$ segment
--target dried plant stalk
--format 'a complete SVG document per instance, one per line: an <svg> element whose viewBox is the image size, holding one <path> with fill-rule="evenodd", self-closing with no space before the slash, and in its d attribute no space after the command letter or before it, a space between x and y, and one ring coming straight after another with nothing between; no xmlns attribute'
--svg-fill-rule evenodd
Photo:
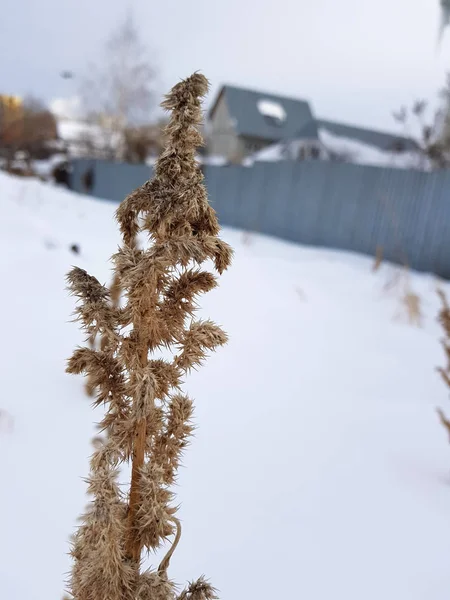
<svg viewBox="0 0 450 600"><path fill-rule="evenodd" d="M411 325L421 327L423 319L422 308L422 302L420 296L414 292L408 267L394 268L392 275L384 286L384 291L388 292L392 291L400 293L398 309L395 314L395 318L399 320L405 319Z"/></svg>
<svg viewBox="0 0 450 600"><path fill-rule="evenodd" d="M437 292L441 300L441 308L438 319L442 327L445 336L441 342L444 349L447 362L445 367L440 367L437 369L441 376L446 386L450 388L450 308L445 293L439 288ZM445 415L442 409L438 408L437 412L441 423L446 430L450 440L450 420Z"/></svg>
<svg viewBox="0 0 450 600"><path fill-rule="evenodd" d="M377 272L381 266L383 260L383 256L384 250L383 246L377 245L376 249L375 260L372 269L373 272Z"/></svg>
<svg viewBox="0 0 450 600"><path fill-rule="evenodd" d="M95 404L105 404L105 414L100 426L105 435L96 445L87 486L93 500L74 538L72 552L74 563L70 580L70 591L75 600L175 600L174 584L168 579L167 568L182 533L171 490L183 452L192 433L193 401L181 393L181 382L186 373L200 365L209 352L226 343L227 335L212 321L194 320L198 296L211 290L217 285L216 276L200 268L205 261L211 261L219 275L230 265L232 249L218 237L219 227L215 213L209 205L201 171L195 159L196 148L203 142L198 127L201 121L201 99L209 87L204 75L194 74L174 87L161 105L172 113L167 129L167 146L157 162L154 178L130 194L119 207L116 214L123 240L122 245L113 257L114 277L111 291L81 269L75 267L67 276L70 291L79 299L76 315L91 341L100 336L100 347L77 348L68 362L67 372L87 375L90 389L95 390ZM163 545L170 536L175 537L158 570L141 573L140 568L142 550L152 551ZM202 578L181 593L180 599L211 600L215 597L213 588ZM125 495L116 483L121 464L132 461L130 492ZM149 246L140 250L135 241L140 230L147 232ZM172 350L171 360L157 358L156 353L162 349Z"/></svg>
<svg viewBox="0 0 450 600"><path fill-rule="evenodd" d="M422 319L423 319L421 307L421 299L419 295L414 292L408 284L407 284L404 295L401 299L402 305L406 314L409 324L414 325L418 327L422 327Z"/></svg>

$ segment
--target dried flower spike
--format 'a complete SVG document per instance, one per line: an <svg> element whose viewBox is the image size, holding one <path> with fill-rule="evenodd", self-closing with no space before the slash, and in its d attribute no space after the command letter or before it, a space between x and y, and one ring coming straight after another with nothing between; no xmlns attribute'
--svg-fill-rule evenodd
<svg viewBox="0 0 450 600"><path fill-rule="evenodd" d="M438 320L441 325L445 335L445 337L442 341L442 346L443 346L446 358L446 363L445 367L440 367L437 369L441 376L446 386L450 388L450 308L445 293L439 288L437 292L441 300L441 311L440 309ZM450 420L447 418L442 410L438 407L437 411L440 421L450 438Z"/></svg>
<svg viewBox="0 0 450 600"><path fill-rule="evenodd" d="M103 435L92 456L88 487L92 501L74 538L72 552L74 563L69 584L70 593L77 600L175 600L174 584L166 576L170 560L180 538L181 530L171 486L175 480L182 454L192 434L193 403L181 390L182 379L188 371L201 365L209 352L226 343L227 335L213 321L194 320L198 297L217 286L216 275L201 269L203 263L211 259L219 275L230 265L232 249L218 237L219 227L215 213L209 205L201 171L195 157L197 147L202 141L198 128L202 118L201 99L208 89L208 82L203 75L196 73L173 88L161 105L172 113L167 129L167 146L157 162L154 178L130 194L122 203L116 213L123 240L122 245L113 257L114 283L110 290L77 266L67 276L69 288L79 301L76 315L88 337L89 347L76 349L68 362L67 372L87 374L89 391L95 394L95 404L105 405L105 415L100 425ZM172 536L174 541L156 571L140 572L142 552L157 549ZM180 599L213 600L215 590L201 577L180 595ZM120 466L127 461L132 464L129 494L124 494L117 483ZM139 249L135 239L142 230L148 235L149 247ZM167 348L172 351L172 360L158 358L154 353ZM97 335L102 339L98 349L93 342Z"/></svg>

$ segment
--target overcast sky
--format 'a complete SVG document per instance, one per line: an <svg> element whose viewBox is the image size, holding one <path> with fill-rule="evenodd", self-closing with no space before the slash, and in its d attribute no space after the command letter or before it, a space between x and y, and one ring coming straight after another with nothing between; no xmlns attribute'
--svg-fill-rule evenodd
<svg viewBox="0 0 450 600"><path fill-rule="evenodd" d="M77 80L64 80L58 75L62 69L71 69L79 78L88 63L100 53L105 39L131 5L142 37L159 72L158 88L163 93L175 82L196 70L201 70L212 82L212 97L221 83L227 82L310 100L316 116L392 129L392 110L418 97L433 98L444 81L446 71L450 69L450 29L438 53L436 45L439 17L439 0L41 0L3 0L0 21L0 93L21 94L32 93L50 101L53 97L70 96L77 92Z"/></svg>

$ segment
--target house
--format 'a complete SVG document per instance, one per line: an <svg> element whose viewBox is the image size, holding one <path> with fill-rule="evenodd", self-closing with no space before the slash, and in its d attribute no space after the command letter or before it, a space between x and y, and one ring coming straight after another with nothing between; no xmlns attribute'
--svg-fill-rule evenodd
<svg viewBox="0 0 450 600"><path fill-rule="evenodd" d="M208 114L208 153L213 156L220 156L231 162L315 159L324 160L338 160L350 162L365 162L369 164L395 164L398 166L413 165L412 156L417 152L418 146L412 139L393 133L388 133L327 120L314 118L310 105L307 101L280 96L233 86L224 85L221 89Z"/></svg>
<svg viewBox="0 0 450 600"><path fill-rule="evenodd" d="M244 158L263 148L281 140L286 140L298 137L304 129L304 135L316 136L313 115L308 101L289 98L228 85L224 85L221 89L208 114L208 151L210 155L225 156L228 160L239 162Z"/></svg>

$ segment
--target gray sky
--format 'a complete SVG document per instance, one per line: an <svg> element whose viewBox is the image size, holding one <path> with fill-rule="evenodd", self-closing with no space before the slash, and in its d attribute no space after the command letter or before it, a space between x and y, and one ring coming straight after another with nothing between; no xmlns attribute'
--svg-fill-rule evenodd
<svg viewBox="0 0 450 600"><path fill-rule="evenodd" d="M419 97L433 98L444 82L445 72L450 69L450 29L446 34L441 49L437 53L436 45L440 0L15 0L4 0L0 25L0 92L23 95L30 92L48 100L77 93L77 82L61 80L59 73L62 69L72 69L77 75L100 53L105 39L130 6L159 73L158 89L163 93L174 83L195 70L200 70L211 79L213 94L222 82L240 84L268 91L309 99L317 116L392 129L391 111Z"/></svg>

